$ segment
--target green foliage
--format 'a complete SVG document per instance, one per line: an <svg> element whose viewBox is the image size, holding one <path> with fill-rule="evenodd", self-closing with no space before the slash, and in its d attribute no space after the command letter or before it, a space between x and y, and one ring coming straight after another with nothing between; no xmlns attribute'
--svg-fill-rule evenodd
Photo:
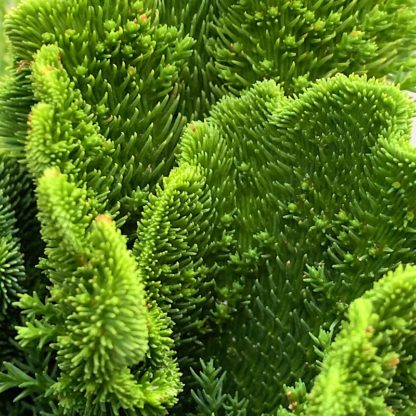
<svg viewBox="0 0 416 416"><path fill-rule="evenodd" d="M315 381L314 386L306 401L295 406L295 414L309 416L321 415L338 416L361 414L390 415L394 413L405 414L415 410L414 397L416 385L414 355L415 298L415 287L416 281L415 266L391 272L377 283L374 287L350 305L347 318L340 333L325 355L322 371Z"/></svg>
<svg viewBox="0 0 416 416"><path fill-rule="evenodd" d="M175 28L159 25L139 1L131 5L126 1L117 2L115 6L95 1L43 2L32 0L20 4L6 25L15 52L18 71L24 75L15 78L11 88L20 89L26 100L37 102L29 117L31 128L27 142L24 133L16 132L16 138L5 133L7 146L20 155L26 143L32 174L37 177L46 166L56 165L64 172L76 176L76 183L91 182L91 189L106 196L110 211L115 212L119 206L123 217L133 216L130 222L135 225L145 192L156 184L161 176L169 171L174 159L174 149L186 119L179 113L185 61L191 54L192 38L181 36ZM7 120L14 118L6 110L3 117ZM39 14L40 23L31 19L35 14ZM28 117L28 107L19 110ZM30 78L28 65L34 60Z"/></svg>
<svg viewBox="0 0 416 416"><path fill-rule="evenodd" d="M73 84L70 80L60 61L60 51L55 45L43 46L36 56L32 69L32 77L35 97L39 102L33 106L29 118L29 129L26 146L26 155L28 167L34 178L39 177L48 168L53 166L58 167L60 171L70 176L72 181L81 186L85 183L90 191L101 200L105 201L111 185L117 189L112 182L102 180L103 174L102 167L108 167L111 163L111 157L114 150L112 143L101 136L79 91L73 89Z"/></svg>
<svg viewBox="0 0 416 416"><path fill-rule="evenodd" d="M237 389L250 403L248 409L257 414L273 410L282 399L282 386L301 378L308 384L319 369L319 347L328 343L328 331L336 325L349 303L361 295L388 270L394 269L402 262L412 263L415 239L412 210L414 205L415 153L409 142L410 120L414 105L394 88L372 80L339 76L327 81L321 81L297 99L284 98L279 88L270 81L258 84L240 98L224 98L207 121L189 126L181 144L180 166L194 166L204 173L212 194L212 208L218 217L230 221L236 247L225 257L218 256L216 262L227 271L216 276L216 290L227 295L226 300L237 297L235 310L228 307L228 320L214 319L219 325L208 337L208 351L230 375L227 389ZM211 241L221 237L220 227L214 220ZM237 281L241 286L235 291Z"/></svg>
<svg viewBox="0 0 416 416"><path fill-rule="evenodd" d="M192 371L193 375L198 383L200 389L196 391L192 391L192 395L197 405L197 414L203 416L218 416L222 415L233 416L245 416L247 413L247 402L244 400L238 400L238 396L234 397L223 393L223 386L226 379L226 373L221 371L221 368L216 369L212 360L207 363L201 362L201 370L199 375Z"/></svg>
<svg viewBox="0 0 416 416"><path fill-rule="evenodd" d="M119 415L123 408L126 414L136 414L138 408L145 415L165 414L165 406L173 405L180 386L178 369L173 359L172 342L169 336L169 322L154 303L146 304L143 286L138 279L137 268L134 258L126 248L126 241L108 215L97 215L97 203L89 198L85 189L78 188L55 169L49 168L39 181L38 198L43 239L46 243L46 258L42 263L51 283L50 296L43 301L36 295L22 295L19 305L26 317L25 325L18 328L18 339L21 347L26 350L27 360L33 361L32 352L45 354L49 350L56 358L58 369L55 381L48 373L44 374L50 381L45 390L35 392L44 398L51 397L58 403L64 414L75 414L79 412L90 415L109 414ZM27 385L22 380L18 368L8 364L8 383L3 389L18 386L24 387L27 394L33 394L31 382Z"/></svg>
<svg viewBox="0 0 416 416"><path fill-rule="evenodd" d="M197 40L194 56L190 64L191 97L196 89L202 91L201 100L194 100L193 108L204 115L204 99L211 103L226 93L238 94L255 82L266 78L278 81L287 93L299 92L319 78L329 77L341 72L345 74L357 73L380 78L387 77L400 81L404 88L411 88L415 81L415 59L411 55L416 47L414 21L416 14L416 3L412 0L391 0L380 2L376 0L357 1L341 0L322 1L290 0L225 0L183 1L146 0L148 4L159 9L161 21L179 27Z"/></svg>
<svg viewBox="0 0 416 416"><path fill-rule="evenodd" d="M317 79L334 75L341 72L346 74L357 73L381 78L388 76L396 77L396 72L410 72L401 80L406 88L414 83L414 71L415 61L409 52L415 50L415 34L414 21L416 14L416 3L412 0L389 0L380 2L376 0L339 0L321 1L293 0L288 1L264 0L218 0L221 12L214 25L214 35L209 46L214 62L216 75L221 89L235 93L261 79L268 78L277 80L287 92L298 92L311 82Z"/></svg>
<svg viewBox="0 0 416 416"><path fill-rule="evenodd" d="M21 211L26 209L31 215L33 213L22 198L28 190L29 184L22 168L12 159L5 157L0 157L0 363L16 356L15 345L13 345L13 339L15 335L15 325L19 323L19 312L13 305L19 295L33 285L29 283L32 279L31 265L25 261L23 248L29 248L24 233L30 230L25 223L28 219L27 212Z"/></svg>
<svg viewBox="0 0 416 416"><path fill-rule="evenodd" d="M17 197L18 189L13 189L13 181L19 177L19 173L11 160L3 159L0 164L0 268L0 322L6 318L9 307L12 301L17 299L17 294L22 291L22 284L25 278L25 274L18 233L14 208L12 201L16 201ZM10 171L14 174L12 178L10 175Z"/></svg>
<svg viewBox="0 0 416 416"><path fill-rule="evenodd" d="M203 332L209 317L208 313L212 299L212 279L213 267L203 261L205 254L214 249L209 240L212 230L213 214L210 210L211 195L197 169L186 167L173 170L170 176L164 180L163 187L158 187L155 195L151 197L145 209L138 231L138 237L133 251L138 259L139 272L153 298L158 300L158 304L171 316L175 323L175 336L179 348L183 345L185 356L192 356L193 349L202 347L196 336Z"/></svg>
<svg viewBox="0 0 416 416"><path fill-rule="evenodd" d="M208 47L208 43L213 35L213 25L217 18L220 12L220 5L218 0L190 0L186 1L182 0L145 0L145 5L155 11L160 22L176 27L183 33L185 33L192 37L195 41L191 57L187 60L186 79L186 86L183 94L186 99L182 100L180 111L190 119L198 119L205 115L207 115L212 105L222 94L215 83L216 76L215 75L212 56Z"/></svg>
<svg viewBox="0 0 416 416"><path fill-rule="evenodd" d="M7 0L0 0L0 75L2 75L8 62L8 56L9 58L8 51L7 38L4 31L4 24L3 26L5 14L9 5Z"/></svg>
<svg viewBox="0 0 416 416"><path fill-rule="evenodd" d="M11 46L11 63L0 83L0 388L0 415L192 415L239 416L288 414L340 416L358 414L410 414L415 410L413 347L413 267L385 275L402 264L414 264L416 156L409 138L415 105L389 82L399 80L401 88L414 88L416 0L357 1L145 0L23 0L6 19L5 27Z"/></svg>
<svg viewBox="0 0 416 416"><path fill-rule="evenodd" d="M223 409L223 404L226 396L223 393L223 387L224 379L226 374L224 372L220 377L221 369L215 369L212 360L206 364L202 363L202 370L200 375L193 373L197 381L201 388L202 389L196 392L192 391L192 394L197 404L197 410L198 414L210 416L219 414L220 410Z"/></svg>

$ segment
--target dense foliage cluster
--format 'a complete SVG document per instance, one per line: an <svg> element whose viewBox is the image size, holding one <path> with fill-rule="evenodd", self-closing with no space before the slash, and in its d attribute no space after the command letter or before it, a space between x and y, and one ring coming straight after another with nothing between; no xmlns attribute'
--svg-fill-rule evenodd
<svg viewBox="0 0 416 416"><path fill-rule="evenodd" d="M416 321L416 192L416 151L411 141L414 104L401 89L413 90L416 84L416 0L261 0L23 0L6 16L5 25L9 48L0 91L0 415L105 415L298 416L411 415L416 409L416 362L414 358Z"/></svg>

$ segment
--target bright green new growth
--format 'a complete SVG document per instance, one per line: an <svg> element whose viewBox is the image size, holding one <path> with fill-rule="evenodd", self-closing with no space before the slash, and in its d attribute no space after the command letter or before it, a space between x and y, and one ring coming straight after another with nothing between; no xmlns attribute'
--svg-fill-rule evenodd
<svg viewBox="0 0 416 416"><path fill-rule="evenodd" d="M171 406L180 388L179 373L170 350L172 343L169 337L169 322L153 303L146 304L143 286L138 278L137 268L134 258L126 248L126 241L109 216L97 214L95 201L88 199L86 190L76 187L55 169L48 169L38 182L38 201L43 238L46 242L46 260L42 263L51 282L50 297L43 302L36 296L23 295L19 305L27 316L25 326L19 328L18 339L30 360L35 354L29 351L35 348L45 356L47 351L57 356L57 379L42 392L43 399L50 397L59 404L65 414L119 414L122 409L128 414L136 414L138 410L147 415L165 414L165 406Z"/></svg>
<svg viewBox="0 0 416 416"><path fill-rule="evenodd" d="M13 64L0 89L0 150L8 155L0 188L0 236L5 245L0 281L0 306L6 333L0 340L7 347L0 379L1 413L12 415L194 415L238 416L286 414L281 405L303 415L325 414L337 408L324 394L331 367L339 364L347 335L356 328L356 310L380 309L376 299L394 279L388 276L372 290L373 283L402 263L414 263L415 231L415 153L409 141L413 104L393 86L355 76L313 81L342 71L401 81L403 87L414 88L415 0L357 1L131 0L23 0L5 23L13 49ZM358 410L364 394L370 396L364 405L377 415L385 403L400 414L410 414L414 408L411 371L413 363L408 347L399 345L408 336L399 332L397 338L385 338L380 357L400 362L400 381L391 367L371 385L358 367L345 377L352 382L334 386L336 397L355 388L346 416ZM388 310L400 321L414 313L397 298ZM36 199L45 251L31 249L30 241L38 242L34 208ZM407 291L407 272L397 272L397 291ZM25 291L16 305L24 315L22 324L9 304ZM8 338L18 326L19 353ZM351 302L350 314L353 324L340 324ZM41 256L42 279L32 271ZM351 358L363 355L351 346ZM217 105L211 106L225 94L232 92ZM363 315L376 328L372 315ZM37 191L34 198L29 180Z"/></svg>
<svg viewBox="0 0 416 416"><path fill-rule="evenodd" d="M415 303L416 267L392 271L362 297L354 301L349 307L348 320L334 342L326 353L320 375L316 379L314 386L305 403L297 403L295 395L291 394L292 408L296 409L295 414L308 416L333 415L341 416L356 414L374 415L411 414L415 409L414 397L416 385L414 356Z"/></svg>
<svg viewBox="0 0 416 416"><path fill-rule="evenodd" d="M158 304L174 319L178 347L183 343L187 356L198 344L195 333L201 332L209 317L207 313L211 302L212 278L209 267L202 260L204 255L210 248L209 236L211 235L213 214L210 210L211 197L198 170L191 167L180 169L174 169L169 177L164 180L163 189L158 188L155 196L151 196L138 231L138 237L133 251L138 259L139 272L147 283L147 287L153 298L158 300Z"/></svg>

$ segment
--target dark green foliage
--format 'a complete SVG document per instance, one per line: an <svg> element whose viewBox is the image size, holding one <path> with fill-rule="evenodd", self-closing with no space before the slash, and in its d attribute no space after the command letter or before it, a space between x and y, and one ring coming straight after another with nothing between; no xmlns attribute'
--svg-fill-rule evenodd
<svg viewBox="0 0 416 416"><path fill-rule="evenodd" d="M18 295L22 290L24 285L25 273L23 265L23 258L20 250L20 246L16 224L15 209L17 207L12 205L12 201L16 201L19 189L13 189L13 181L19 177L19 172L18 167L14 167L12 161L4 159L0 163L0 262L0 321L6 320L8 309L12 301L16 300ZM13 178L9 175L12 174Z"/></svg>
<svg viewBox="0 0 416 416"><path fill-rule="evenodd" d="M206 364L202 363L202 369L199 375L193 373L193 374L201 389L196 392L192 391L192 395L197 404L197 413L204 416L218 415L223 408L223 404L226 396L223 393L223 385L226 373L222 373L220 376L221 370L219 369L215 369L212 360Z"/></svg>
<svg viewBox="0 0 416 416"><path fill-rule="evenodd" d="M1 366L5 360L15 361L19 360L22 354L18 349L14 339L16 335L16 326L20 324L20 310L12 303L18 300L19 295L39 284L36 280L38 275L33 268L33 261L37 259L37 251L39 244L34 238L36 234L35 222L32 217L34 212L30 204L30 199L26 197L30 189L30 183L25 171L14 158L1 157L0 168L0 243L1 247L0 292L0 360ZM11 405L12 400L21 392L17 390L3 394L0 404L0 415L23 415L28 408L26 402L23 406L19 404ZM0 376L0 392L5 390Z"/></svg>
<svg viewBox="0 0 416 416"><path fill-rule="evenodd" d="M235 398L223 392L223 386L226 379L226 373L214 367L212 360L207 363L201 362L201 370L199 374L192 372L200 388L196 392L192 390L192 395L196 403L196 410L198 415L203 416L219 416L223 415L232 416L245 416L247 413L247 400L238 400L238 394Z"/></svg>
<svg viewBox="0 0 416 416"><path fill-rule="evenodd" d="M13 159L2 157L0 161L0 363L15 356L15 347L12 342L15 335L14 325L19 324L19 312L12 306L12 302L16 301L19 295L29 288L31 278L29 265L26 261L27 268L25 271L25 263L22 251L21 238L25 238L22 232L29 230L25 223L28 219L25 211L29 208L21 198L27 191L29 185L23 169ZM21 227L19 231L17 224Z"/></svg>

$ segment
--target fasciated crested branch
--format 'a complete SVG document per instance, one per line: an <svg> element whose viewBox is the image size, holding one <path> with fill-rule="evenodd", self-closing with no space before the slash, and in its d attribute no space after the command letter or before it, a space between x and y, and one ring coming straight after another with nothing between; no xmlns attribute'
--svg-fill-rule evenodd
<svg viewBox="0 0 416 416"><path fill-rule="evenodd" d="M180 167L195 166L203 176L211 195L212 223L211 240L220 241L226 222L230 228L233 247L225 257L216 252L211 257L222 272L214 274L217 304L235 311L225 316L213 311L218 327L213 326L207 350L229 374L228 392L238 390L241 397L249 400L248 408L257 413L271 411L282 398L284 385L301 378L308 384L319 369L320 358L314 341L322 330L334 329L351 301L360 296L376 281L403 261L412 262L414 232L412 216L415 154L410 141L410 124L414 109L413 104L394 87L366 78L338 76L332 79L320 81L296 99L288 99L269 81L257 84L240 98L224 98L204 123L191 123L184 134L179 160ZM320 279L311 281L310 272L321 269ZM154 269L163 271L162 257Z"/></svg>
<svg viewBox="0 0 416 416"><path fill-rule="evenodd" d="M90 415L107 414L118 414L123 408L127 413L140 411L145 415L165 414L167 406L173 405L180 388L179 373L171 346L169 320L155 305L147 305L148 300L133 255L126 249L126 241L109 215L99 214L95 211L97 204L90 199L85 189L79 189L55 168L49 168L39 180L38 197L43 237L46 243L47 260L43 263L52 284L49 298L43 303L35 296L24 295L20 303L27 318L25 325L19 328L18 339L30 359L31 354L27 347L38 349L48 349L56 357L58 368L55 381L43 393L44 397L51 396L65 414L80 412Z"/></svg>

